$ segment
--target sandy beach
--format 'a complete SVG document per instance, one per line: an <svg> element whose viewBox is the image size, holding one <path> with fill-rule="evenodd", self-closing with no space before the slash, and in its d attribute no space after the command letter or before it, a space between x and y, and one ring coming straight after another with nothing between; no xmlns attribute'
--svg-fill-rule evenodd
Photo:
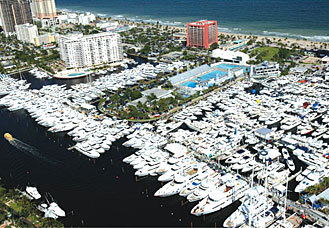
<svg viewBox="0 0 329 228"><path fill-rule="evenodd" d="M267 39L268 40L272 43L281 43L287 47L289 48L289 47L294 44L298 46L297 47L306 49L311 50L311 49L316 50L329 50L329 42L318 42L307 40L296 39L284 37L272 36L266 36L247 34L232 33L222 32L218 32L219 35L231 36L232 38L237 39L247 39L251 37L256 38L256 42L262 42L267 43ZM171 30L178 30L181 32L186 33L186 27L160 25L161 30L162 29L166 29L167 28ZM119 20L121 21L121 23L133 25L145 25L148 23L134 22L123 20ZM149 24L150 26L154 26L154 24Z"/></svg>

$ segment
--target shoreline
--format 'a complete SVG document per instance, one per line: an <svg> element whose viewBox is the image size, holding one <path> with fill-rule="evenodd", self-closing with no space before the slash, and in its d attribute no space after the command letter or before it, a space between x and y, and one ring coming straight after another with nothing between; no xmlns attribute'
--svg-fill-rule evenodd
<svg viewBox="0 0 329 228"><path fill-rule="evenodd" d="M221 31L219 25L218 34L230 35L243 37L248 37L250 36L257 37L257 41L260 39L267 38L273 40L273 38L284 40L288 40L291 44L292 42L299 43L304 47L310 46L314 44L318 49L322 45L327 46L322 49L329 50L329 42L329 35L316 35L310 36L309 39L307 35L297 34L287 34L287 36L280 35L279 36L280 32L263 31L269 33L273 33L273 35L270 34L266 35L248 31L244 32L235 32L233 27L232 29L228 28L222 28L229 31ZM173 22L166 21L164 22L160 19L135 19L131 16L132 17L126 17L122 15L114 15L104 14L93 12L97 17L104 18L109 18L114 21L120 21L126 23L128 22L132 24L150 24L154 25L159 21L160 26L164 27L175 28L181 30L183 29L186 30L186 23L182 22ZM81 10L76 10L65 8L58 8L58 11L62 12L81 13L85 13L89 11ZM315 38L315 37L326 37L325 41L321 41ZM138 15L134 17L139 17ZM179 23L182 25L177 25ZM278 35L275 35L276 32ZM311 37L314 37L313 40ZM294 38L299 37L301 38Z"/></svg>
<svg viewBox="0 0 329 228"><path fill-rule="evenodd" d="M300 48L308 49L308 50L312 49L325 50L329 50L329 42L311 41L312 40L298 39L285 37L257 35L251 34L235 33L218 31L218 35L232 36L236 39L246 39L251 38L249 37L255 38L255 42L266 42L266 40L268 40L272 43L280 42L284 45L288 46L288 47L293 44L297 44ZM177 26L161 25L161 23L159 28L164 29L168 27L169 30L178 30L181 32L185 32L186 34L186 29L188 29L184 26ZM128 20L122 19L110 19L113 20L120 21L124 23L124 24L135 25L140 25L144 22L132 22ZM155 25L151 23L146 23L151 25Z"/></svg>

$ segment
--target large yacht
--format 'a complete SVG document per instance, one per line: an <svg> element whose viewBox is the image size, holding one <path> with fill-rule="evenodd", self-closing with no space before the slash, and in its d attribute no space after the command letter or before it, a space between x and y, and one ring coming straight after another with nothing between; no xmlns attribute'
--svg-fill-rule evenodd
<svg viewBox="0 0 329 228"><path fill-rule="evenodd" d="M256 186L250 189L249 189L246 195L244 202L240 205L238 209L226 219L224 223L224 227L238 227L244 224L249 224L253 227L265 227L265 219L259 215L263 214L271 208L273 204L273 202L267 199L266 195L265 188L261 186ZM263 226L258 225L263 223Z"/></svg>
<svg viewBox="0 0 329 228"><path fill-rule="evenodd" d="M243 180L234 178L233 180L228 181L224 184L210 192L208 196L197 204L191 211L191 214L198 216L211 213L220 210L234 202L244 196L245 193L248 188L248 184L244 181Z"/></svg>
<svg viewBox="0 0 329 228"><path fill-rule="evenodd" d="M158 190L155 192L154 196L166 197L169 196L179 193L183 188L189 184L195 179L200 176L205 175L209 175L213 173L214 171L210 169L207 165L201 163L199 166L195 166L191 167L176 175L175 174L174 180L171 181L166 184Z"/></svg>
<svg viewBox="0 0 329 228"><path fill-rule="evenodd" d="M35 199L40 199L41 197L41 196L38 191L36 187L31 187L27 186L26 188L26 192L32 197Z"/></svg>

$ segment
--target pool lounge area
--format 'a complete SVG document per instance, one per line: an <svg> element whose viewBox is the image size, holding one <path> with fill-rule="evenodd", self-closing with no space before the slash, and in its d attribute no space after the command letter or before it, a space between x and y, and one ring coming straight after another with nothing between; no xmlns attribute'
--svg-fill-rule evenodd
<svg viewBox="0 0 329 228"><path fill-rule="evenodd" d="M183 86L189 87L192 88L196 88L197 83L196 82L188 81L187 82L180 84Z"/></svg>
<svg viewBox="0 0 329 228"><path fill-rule="evenodd" d="M224 63L221 64L215 67L217 68L226 70L230 70L236 68L240 68L240 69L242 68L244 73L249 72L250 72L250 67L236 65Z"/></svg>
<svg viewBox="0 0 329 228"><path fill-rule="evenodd" d="M58 74L53 75L54 78L63 79L72 79L76 78L85 77L91 74L93 72L82 69L78 70L74 69L70 69L68 70L63 71L56 73Z"/></svg>
<svg viewBox="0 0 329 228"><path fill-rule="evenodd" d="M223 81L222 79L228 77L228 72L217 70L213 70L213 71L206 73L205 74L198 77L196 77L190 80L180 84L180 86L194 89L198 87L200 87L197 89L201 89L201 88L205 89L209 87L210 86L214 86L212 85L217 84L215 82L219 83Z"/></svg>
<svg viewBox="0 0 329 228"><path fill-rule="evenodd" d="M87 73L73 73L71 74L67 75L71 77L82 76L86 74Z"/></svg>
<svg viewBox="0 0 329 228"><path fill-rule="evenodd" d="M235 76L241 76L245 73L250 71L250 67L248 66L232 64L233 63L224 63L222 62L211 66L206 64L198 67L186 72L177 75L170 78L169 80L174 86L178 88L183 95L186 94L190 95L196 93L197 91L201 91L207 89L212 86L219 85L228 80L230 80Z"/></svg>
<svg viewBox="0 0 329 228"><path fill-rule="evenodd" d="M224 76L228 74L229 73L222 71L217 70L210 72L203 75L195 79L196 80L202 82L208 81L208 80L212 79L216 79L217 77L219 78Z"/></svg>

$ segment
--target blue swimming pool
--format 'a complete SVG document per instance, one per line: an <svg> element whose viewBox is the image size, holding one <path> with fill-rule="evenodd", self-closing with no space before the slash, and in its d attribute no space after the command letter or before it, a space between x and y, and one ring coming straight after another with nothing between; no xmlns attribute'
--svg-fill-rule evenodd
<svg viewBox="0 0 329 228"><path fill-rule="evenodd" d="M202 82L207 81L213 78L214 78L218 77L216 76L221 77L228 74L226 73L228 72L219 71L215 70L215 71L210 72L201 76L194 80L196 80Z"/></svg>
<svg viewBox="0 0 329 228"><path fill-rule="evenodd" d="M86 73L74 73L67 75L72 77L76 76L81 76L85 74Z"/></svg>
<svg viewBox="0 0 329 228"><path fill-rule="evenodd" d="M186 86L191 88L195 88L197 84L198 83L194 82L189 81L181 84L182 86Z"/></svg>
<svg viewBox="0 0 329 228"><path fill-rule="evenodd" d="M228 64L222 63L224 64L221 64L215 67L218 68L227 70L235 68L243 68L244 73L247 72L247 68L249 72L250 71L249 67L238 66L236 65Z"/></svg>

